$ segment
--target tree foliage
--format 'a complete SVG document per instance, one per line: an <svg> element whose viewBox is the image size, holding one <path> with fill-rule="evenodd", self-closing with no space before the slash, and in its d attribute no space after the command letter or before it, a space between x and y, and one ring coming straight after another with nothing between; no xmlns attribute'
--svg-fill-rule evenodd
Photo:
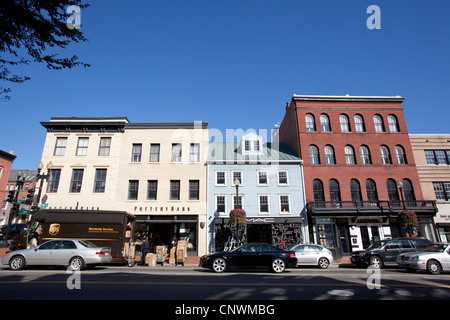
<svg viewBox="0 0 450 320"><path fill-rule="evenodd" d="M56 54L47 52L51 48L65 48L72 42L78 43L87 41L80 29L68 28L67 23L69 15L66 11L70 6L75 5L82 9L87 8L90 4L81 4L82 0L0 0L0 79L7 82L20 83L31 79L27 76L14 74L9 68L20 65L27 65L32 62L44 63L51 70L69 69L76 66L91 66L80 61L76 55L69 57L60 57ZM0 88L0 97L8 99L9 88Z"/></svg>

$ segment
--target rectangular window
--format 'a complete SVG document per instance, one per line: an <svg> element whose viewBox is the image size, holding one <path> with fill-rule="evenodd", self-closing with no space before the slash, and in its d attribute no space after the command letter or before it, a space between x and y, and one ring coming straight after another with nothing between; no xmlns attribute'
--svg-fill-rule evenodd
<svg viewBox="0 0 450 320"><path fill-rule="evenodd" d="M94 193L103 193L105 192L106 178L107 173L107 169L96 169L94 185Z"/></svg>
<svg viewBox="0 0 450 320"><path fill-rule="evenodd" d="M234 208L242 209L243 207L243 199L241 195L238 195L237 204L236 201L236 195L233 195L233 208Z"/></svg>
<svg viewBox="0 0 450 320"><path fill-rule="evenodd" d="M280 195L280 212L283 213L288 213L290 212L290 208L289 197L288 195Z"/></svg>
<svg viewBox="0 0 450 320"><path fill-rule="evenodd" d="M234 181L237 179L239 182L239 186L242 186L243 185L242 176L242 172L240 171L232 171L232 176L233 186L235 186Z"/></svg>
<svg viewBox="0 0 450 320"><path fill-rule="evenodd" d="M266 195L260 195L258 196L259 200L259 213L269 213L269 202L268 198L270 198Z"/></svg>
<svg viewBox="0 0 450 320"><path fill-rule="evenodd" d="M80 193L81 191L84 169L73 169L72 177L71 181L70 190L71 193Z"/></svg>
<svg viewBox="0 0 450 320"><path fill-rule="evenodd" d="M55 193L58 191L59 181L60 181L61 169L53 169L50 171L50 175L47 187L47 192L50 193Z"/></svg>
<svg viewBox="0 0 450 320"><path fill-rule="evenodd" d="M131 162L141 162L142 148L142 144L133 144L132 147L132 153Z"/></svg>
<svg viewBox="0 0 450 320"><path fill-rule="evenodd" d="M225 213L226 211L226 197L223 195L216 195L216 211L219 213Z"/></svg>
<svg viewBox="0 0 450 320"><path fill-rule="evenodd" d="M190 145L190 162L199 162L200 160L200 145L196 143L194 143Z"/></svg>
<svg viewBox="0 0 450 320"><path fill-rule="evenodd" d="M86 156L87 154L89 139L90 138L84 137L80 137L78 140L77 148L76 153L77 156Z"/></svg>
<svg viewBox="0 0 450 320"><path fill-rule="evenodd" d="M139 182L138 180L129 180L128 196L128 200L138 200L138 196Z"/></svg>
<svg viewBox="0 0 450 320"><path fill-rule="evenodd" d="M258 176L258 185L262 185L264 186L268 185L268 182L267 171L259 171L257 172Z"/></svg>
<svg viewBox="0 0 450 320"><path fill-rule="evenodd" d="M278 184L281 185L288 185L288 178L287 174L288 175L287 171L278 171Z"/></svg>
<svg viewBox="0 0 450 320"><path fill-rule="evenodd" d="M434 165L449 165L450 163L450 150L425 150L425 155L427 163L427 164Z"/></svg>
<svg viewBox="0 0 450 320"><path fill-rule="evenodd" d="M67 142L67 138L66 137L60 138L62 137L58 138L57 137L54 153L55 156L63 156L65 155L65 151Z"/></svg>
<svg viewBox="0 0 450 320"><path fill-rule="evenodd" d="M170 183L170 200L180 200L180 180L171 180Z"/></svg>
<svg viewBox="0 0 450 320"><path fill-rule="evenodd" d="M111 141L111 137L102 137L100 140L99 150L98 155L101 156L109 156L110 154Z"/></svg>
<svg viewBox="0 0 450 320"><path fill-rule="evenodd" d="M182 150L182 145L180 144L172 144L172 158L171 156L172 162L181 162Z"/></svg>
<svg viewBox="0 0 450 320"><path fill-rule="evenodd" d="M447 159L446 152L443 150L437 150L433 151L435 152L437 163L438 165L443 164L445 165L448 164Z"/></svg>
<svg viewBox="0 0 450 320"><path fill-rule="evenodd" d="M251 141L249 140L245 140L244 145L245 151L250 151L251 149Z"/></svg>
<svg viewBox="0 0 450 320"><path fill-rule="evenodd" d="M148 187L147 196L147 200L157 200L157 196L158 182L157 180L148 180Z"/></svg>
<svg viewBox="0 0 450 320"><path fill-rule="evenodd" d="M226 185L225 172L226 171L216 171L216 185L219 186L224 186Z"/></svg>
<svg viewBox="0 0 450 320"><path fill-rule="evenodd" d="M151 144L150 149L150 162L159 162L160 160L160 144Z"/></svg>
<svg viewBox="0 0 450 320"><path fill-rule="evenodd" d="M450 182L433 182L433 185L436 196L436 199L439 200L450 201Z"/></svg>
<svg viewBox="0 0 450 320"><path fill-rule="evenodd" d="M189 183L189 200L199 200L199 180L190 180Z"/></svg>

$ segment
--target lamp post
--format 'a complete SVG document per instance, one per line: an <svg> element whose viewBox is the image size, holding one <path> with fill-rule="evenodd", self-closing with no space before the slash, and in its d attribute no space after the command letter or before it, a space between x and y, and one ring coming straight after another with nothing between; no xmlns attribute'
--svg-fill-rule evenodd
<svg viewBox="0 0 450 320"><path fill-rule="evenodd" d="M399 180L398 182L397 180L397 187L400 191L402 201L403 209L406 210L406 207L404 199L403 186L403 182Z"/></svg>
<svg viewBox="0 0 450 320"><path fill-rule="evenodd" d="M38 193L37 198L35 198L34 206L39 207L43 185L44 180L49 180L53 166L52 161L48 162L47 167L47 173L45 174L41 173L41 172L44 167L44 165L42 161L40 161L37 166L38 172L36 176L36 180L40 180L39 192Z"/></svg>
<svg viewBox="0 0 450 320"><path fill-rule="evenodd" d="M236 199L234 209L237 209L239 205L238 204L238 191L240 183L240 180L237 178L235 178L233 183L236 189Z"/></svg>

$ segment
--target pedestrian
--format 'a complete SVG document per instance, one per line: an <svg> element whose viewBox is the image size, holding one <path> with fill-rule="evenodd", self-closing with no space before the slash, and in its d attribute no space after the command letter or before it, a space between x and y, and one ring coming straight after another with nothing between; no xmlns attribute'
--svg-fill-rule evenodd
<svg viewBox="0 0 450 320"><path fill-rule="evenodd" d="M144 265L146 264L145 259L147 253L150 252L150 245L147 237L145 237L144 240L141 245L141 251L142 257L141 264Z"/></svg>

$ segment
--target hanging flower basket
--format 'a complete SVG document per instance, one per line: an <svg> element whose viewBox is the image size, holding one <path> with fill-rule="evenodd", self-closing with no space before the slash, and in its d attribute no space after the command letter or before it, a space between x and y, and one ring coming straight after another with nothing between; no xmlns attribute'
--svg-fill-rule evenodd
<svg viewBox="0 0 450 320"><path fill-rule="evenodd" d="M416 213L410 210L404 210L398 214L398 218L401 223L408 226L416 227L418 226L418 222Z"/></svg>
<svg viewBox="0 0 450 320"><path fill-rule="evenodd" d="M242 209L232 209L230 212L230 223L233 225L237 225L237 224L241 225L245 225L247 221L246 218L246 212Z"/></svg>

